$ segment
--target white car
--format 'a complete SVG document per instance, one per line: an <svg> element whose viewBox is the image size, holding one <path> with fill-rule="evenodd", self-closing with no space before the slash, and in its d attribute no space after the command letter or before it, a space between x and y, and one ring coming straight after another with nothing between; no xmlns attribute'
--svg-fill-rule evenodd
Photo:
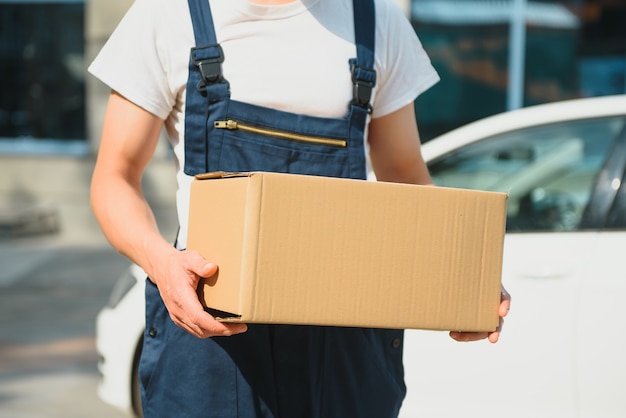
<svg viewBox="0 0 626 418"><path fill-rule="evenodd" d="M444 332L407 330L404 352L408 393L399 416L406 418L423 417L564 417L597 418L624 417L626 407L626 317L620 307L626 293L626 268L621 262L626 250L626 188L623 184L626 164L626 94L553 103L500 114L465 126L430 141L423 145L423 153L437 185L508 192L509 196L502 283L512 295L512 307L499 342L493 346L487 342L457 343ZM115 288L110 304L100 312L97 322L97 346L102 358L100 367L103 377L98 391L102 399L131 413L140 413L135 372L140 350L143 327L143 272L134 265Z"/></svg>

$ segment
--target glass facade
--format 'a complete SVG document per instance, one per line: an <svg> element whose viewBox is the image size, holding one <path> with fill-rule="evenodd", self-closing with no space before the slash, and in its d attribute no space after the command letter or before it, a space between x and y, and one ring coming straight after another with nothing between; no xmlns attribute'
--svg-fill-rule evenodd
<svg viewBox="0 0 626 418"><path fill-rule="evenodd" d="M426 141L435 136L472 121L517 107L581 97L626 93L626 0L521 1L517 0L411 0L411 20L442 81L417 101L416 106L422 139ZM510 107L511 94L515 94L515 87L519 88L520 100L518 106ZM513 59L518 52L521 59Z"/></svg>
<svg viewBox="0 0 626 418"><path fill-rule="evenodd" d="M0 137L5 149L19 149L25 144L45 145L49 149L51 143L70 145L78 141L83 144L86 140L84 38L84 3L80 1L0 1L0 98Z"/></svg>

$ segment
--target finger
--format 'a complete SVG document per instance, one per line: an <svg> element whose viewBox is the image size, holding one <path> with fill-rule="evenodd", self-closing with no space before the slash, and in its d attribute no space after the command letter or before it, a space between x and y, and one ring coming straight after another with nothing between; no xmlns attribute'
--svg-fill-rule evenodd
<svg viewBox="0 0 626 418"><path fill-rule="evenodd" d="M508 313L510 309L511 300L511 296L510 295L506 290L507 289L502 288L501 293L501 301L500 303L498 312L500 317L505 317Z"/></svg>
<svg viewBox="0 0 626 418"><path fill-rule="evenodd" d="M162 296L171 319L174 323L196 337L204 337L211 333L220 333L224 331L216 328L212 318L209 314L205 312L200 303L194 288L184 285L177 288L175 292L171 292Z"/></svg>
<svg viewBox="0 0 626 418"><path fill-rule="evenodd" d="M223 325L227 328L229 333L225 334L223 334L227 336L234 335L246 332L248 328L247 324L239 323L224 323Z"/></svg>
<svg viewBox="0 0 626 418"><path fill-rule="evenodd" d="M210 262L205 262L198 270L197 272L198 276L202 277L203 278L208 278L213 276L217 273L218 269L218 268L217 264Z"/></svg>
<svg viewBox="0 0 626 418"><path fill-rule="evenodd" d="M467 332L451 331L449 334L452 339L459 342L467 342L476 341L488 338L488 332Z"/></svg>
<svg viewBox="0 0 626 418"><path fill-rule="evenodd" d="M230 336L245 332L247 329L247 325L239 323L229 323L217 321L214 317L202 309L194 319L193 323L197 328L197 334L202 338L217 336Z"/></svg>
<svg viewBox="0 0 626 418"><path fill-rule="evenodd" d="M207 278L212 276L216 274L219 267L214 263L208 261L203 257L195 250L191 250L186 253L189 255L189 267L192 272L198 276L203 278Z"/></svg>
<svg viewBox="0 0 626 418"><path fill-rule="evenodd" d="M191 292L187 301L187 309L189 321L185 321L187 326L193 329L193 334L203 338L215 336L230 336L247 331L247 325L238 323L226 323L218 321L211 315L205 311L195 292Z"/></svg>
<svg viewBox="0 0 626 418"><path fill-rule="evenodd" d="M492 343L497 343L504 324L504 320L501 316L499 323L499 325L495 331L491 333L489 333L488 340Z"/></svg>
<svg viewBox="0 0 626 418"><path fill-rule="evenodd" d="M215 326L211 326L210 329L206 328L199 328L195 334L200 338L206 338L222 336L223 337L229 337L234 335L243 333L247 331L247 325L239 323L223 323L216 321Z"/></svg>
<svg viewBox="0 0 626 418"><path fill-rule="evenodd" d="M178 317L174 315L170 315L173 322L189 333L199 338L205 338L219 336L230 336L247 331L247 325L239 323L223 323L218 321L205 311L201 311L201 312L184 317Z"/></svg>
<svg viewBox="0 0 626 418"><path fill-rule="evenodd" d="M457 341L462 342L468 342L481 340L488 339L491 343L495 343L499 340L499 336L501 332L504 322L502 318L500 318L499 326L492 332L470 332L452 331L449 333L450 337Z"/></svg>

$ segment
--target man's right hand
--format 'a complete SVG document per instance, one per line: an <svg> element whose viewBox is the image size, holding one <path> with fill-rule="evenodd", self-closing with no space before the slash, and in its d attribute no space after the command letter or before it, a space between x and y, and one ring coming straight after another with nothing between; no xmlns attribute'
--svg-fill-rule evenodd
<svg viewBox="0 0 626 418"><path fill-rule="evenodd" d="M157 286L172 321L194 336L201 338L216 336L229 336L247 331L247 324L222 323L205 311L199 300L196 290L201 278L209 278L217 273L218 267L215 263L208 262L197 251L179 251L175 250L161 263L158 270L153 272L151 279Z"/></svg>

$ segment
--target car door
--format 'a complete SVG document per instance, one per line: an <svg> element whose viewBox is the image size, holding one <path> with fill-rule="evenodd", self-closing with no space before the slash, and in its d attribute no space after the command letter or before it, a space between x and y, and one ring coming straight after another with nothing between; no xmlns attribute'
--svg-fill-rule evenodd
<svg viewBox="0 0 626 418"><path fill-rule="evenodd" d="M626 270L623 266L626 244L626 186L624 185L626 160L626 129L624 129L618 142L602 170L592 196L595 206L590 206L583 224L589 229L598 231L597 244L592 250L581 292L584 296L578 311L579 325L576 344L577 349L578 385L580 416L587 417L597 416L610 417L619 415L619 411L626 411L626 361L622 358L626 350L626 315L620 313L616 307L621 306L626 292Z"/></svg>
<svg viewBox="0 0 626 418"><path fill-rule="evenodd" d="M600 386L618 383L624 388L624 358L606 342L614 343L624 353L623 336L606 335L603 340L596 330L616 334L625 329L616 299L623 294L625 281L621 271L614 269L621 232L603 233L601 224L606 219L601 215L596 216L597 183L607 181L601 174L616 150L626 125L624 116L557 123L522 129L475 141L437 156L428 162L435 184L446 186L508 192L507 227L503 265L503 284L512 295L512 308L499 343L492 346L485 342L466 344L453 342L444 332L408 331L406 336L405 361L408 395L400 416L447 417L457 415L483 417L546 417L565 416L596 417L595 411L602 410L604 417L622 416L626 406L621 396L615 396L620 389L602 390ZM609 375L607 369L611 362L618 363ZM602 304L602 295L612 295L605 298L612 306Z"/></svg>

